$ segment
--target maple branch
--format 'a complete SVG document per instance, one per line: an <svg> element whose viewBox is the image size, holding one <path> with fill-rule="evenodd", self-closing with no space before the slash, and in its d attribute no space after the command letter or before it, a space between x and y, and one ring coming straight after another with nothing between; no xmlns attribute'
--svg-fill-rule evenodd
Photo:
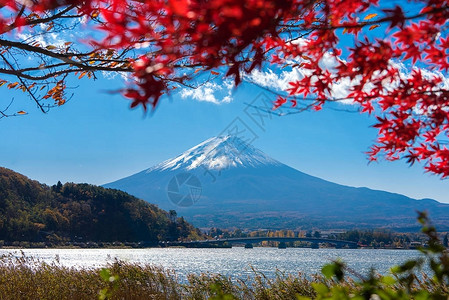
<svg viewBox="0 0 449 300"><path fill-rule="evenodd" d="M53 21L57 19L70 18L78 18L83 16L82 14L76 15L65 16L66 13L74 9L76 6L72 5L68 7L49 17L35 19L31 20L27 20L26 25L29 26L33 26L35 25L47 23ZM22 5L20 12L17 15L14 22L4 28L4 33L8 32L17 28L17 22L19 19L23 14L25 10L25 5Z"/></svg>
<svg viewBox="0 0 449 300"><path fill-rule="evenodd" d="M0 119L6 117L15 116L15 114L12 115L6 114L7 110L9 109L12 104L14 100L14 98L12 98L10 102L5 109L1 110L0 113L1 114Z"/></svg>
<svg viewBox="0 0 449 300"><path fill-rule="evenodd" d="M32 20L27 22L27 25L35 25L43 23L47 23L53 21L57 19L66 18L79 18L83 16L83 14L73 15L66 15L64 14L74 9L77 6L71 5L55 14L49 17L36 19Z"/></svg>
<svg viewBox="0 0 449 300"><path fill-rule="evenodd" d="M20 75L16 74L16 76L21 83L23 85L30 96L34 101L42 112L45 113L47 112L43 109L43 107L39 101L32 92L24 81ZM0 55L7 65L14 71L14 67L13 66L6 58L3 54L0 54Z"/></svg>
<svg viewBox="0 0 449 300"><path fill-rule="evenodd" d="M53 64L35 67L30 67L21 69L13 68L8 69L0 68L0 73L19 76L26 79L38 81L48 79L52 77L67 73L72 73L82 71L97 71L120 72L132 72L132 68L129 66L123 66L123 64L129 64L130 61L110 58L109 59L97 58L89 58L85 60L77 61L72 59L72 57L88 57L96 51L95 50L85 53L59 53L51 51L50 50L23 43L0 39L0 45L18 49L28 52L40 54L63 61L62 63ZM68 67L67 69L51 72L47 74L39 76L31 75L24 73L39 70L50 69L59 67ZM116 63L122 65L112 67L106 65L110 63ZM94 64L95 62L99 62L99 64Z"/></svg>
<svg viewBox="0 0 449 300"><path fill-rule="evenodd" d="M274 109L268 109L265 107L255 105L248 103L245 102L244 104L249 107L254 108L258 110L263 112L281 117L284 116L296 114L304 112L309 111L314 107L316 103L312 103L304 106L303 107L287 108L289 109L293 109L296 111L280 112L280 110Z"/></svg>
<svg viewBox="0 0 449 300"><path fill-rule="evenodd" d="M15 48L27 51L33 53L37 53L42 54L46 56L56 58L62 60L66 62L74 65L79 64L79 62L72 60L71 57L79 57L88 56L98 51L98 49L93 50L85 53L75 53L71 52L61 53L56 53L46 49L28 44L20 42L11 41L2 39L0 39L0 46Z"/></svg>
<svg viewBox="0 0 449 300"><path fill-rule="evenodd" d="M327 24L322 24L314 26L309 26L305 27L301 24L296 25L294 24L285 24L283 23L278 25L278 27L286 27L290 29L297 28L299 33L305 30L329 30L358 28L362 28L367 26L376 25L382 23L388 23L392 21L395 17L385 17L376 20L363 22L359 23L351 23L338 25L334 25L330 26ZM415 15L409 16L404 16L404 20L412 20L422 18L429 15L449 10L449 6L444 8L435 8L429 11L423 12Z"/></svg>

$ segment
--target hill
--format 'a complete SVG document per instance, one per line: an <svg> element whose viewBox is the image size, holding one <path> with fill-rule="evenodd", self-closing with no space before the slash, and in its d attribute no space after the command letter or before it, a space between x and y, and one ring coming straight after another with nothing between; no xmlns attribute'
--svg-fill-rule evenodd
<svg viewBox="0 0 449 300"><path fill-rule="evenodd" d="M223 136L209 139L173 158L133 175L105 185L105 186L122 190L141 198L152 202L165 209L175 209L195 226L206 227L234 227L254 229L258 228L279 229L312 228L388 228L398 230L416 230L418 226L416 220L416 210L427 210L440 229L449 229L449 205L430 199L417 200L398 194L364 188L358 188L340 185L303 173L276 160L234 136Z"/></svg>
<svg viewBox="0 0 449 300"><path fill-rule="evenodd" d="M69 241L122 242L137 242L144 241L148 245L156 244L160 240L174 240L198 237L201 233L182 218L177 218L174 212L169 213L160 209L156 206L134 197L124 192L87 184L59 183L51 187L40 183L8 169L0 168L0 240L7 241L22 241L60 243Z"/></svg>

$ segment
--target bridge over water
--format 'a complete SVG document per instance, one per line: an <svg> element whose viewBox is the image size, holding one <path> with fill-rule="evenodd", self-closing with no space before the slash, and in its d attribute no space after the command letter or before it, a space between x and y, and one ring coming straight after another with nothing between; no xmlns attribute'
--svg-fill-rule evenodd
<svg viewBox="0 0 449 300"><path fill-rule="evenodd" d="M247 237L243 238L231 238L211 240L204 240L184 242L160 242L160 245L165 246L177 246L194 247L211 246L216 245L221 246L225 243L229 245L242 244L255 244L259 243L263 241L275 241L281 243L287 243L299 241L306 242L317 245L321 243L326 243L335 245L337 247L342 247L357 248L357 243L352 241L341 240L320 238L296 237Z"/></svg>

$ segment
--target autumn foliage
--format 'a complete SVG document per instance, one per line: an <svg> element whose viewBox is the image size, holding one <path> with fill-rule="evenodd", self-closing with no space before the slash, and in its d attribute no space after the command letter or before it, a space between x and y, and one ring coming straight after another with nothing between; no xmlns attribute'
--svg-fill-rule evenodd
<svg viewBox="0 0 449 300"><path fill-rule="evenodd" d="M0 26L3 34L25 31L36 25L60 21L65 12L82 19L85 24L91 24L98 33L83 42L90 50L74 52L71 43L53 48L47 46L41 54L64 61L64 68L46 79L60 77L43 97L53 98L58 105L63 104L64 76L70 73L92 76L98 71L131 72L134 82L122 90L123 95L131 100L131 106L156 107L162 95L179 86L188 85L198 72L224 73L228 77L233 77L236 86L255 69L267 64L274 68L280 67L299 68L306 76L290 82L290 87L274 103L274 109L287 106L294 109L302 105L319 110L327 102L348 101L360 106L361 111L377 116L378 139L369 152L370 159L375 160L382 156L389 160L405 159L412 164L417 161L423 162L426 170L444 177L449 177L449 86L446 77L449 66L449 40L447 36L449 13L449 0L412 0L400 2L401 6L378 0L163 0L140 1L118 0L6 1L2 0ZM333 86L348 81L350 88L346 97L338 98L333 95ZM8 70L8 60L4 57L17 45L0 41L3 50L2 57ZM39 81L39 78L24 78L25 71L14 74L22 80ZM323 60L334 60L333 68L324 67ZM29 85L21 81L14 88L28 89ZM43 47L34 45L32 50L39 50ZM58 68L58 63L53 63L53 69ZM28 47L19 45L24 52Z"/></svg>

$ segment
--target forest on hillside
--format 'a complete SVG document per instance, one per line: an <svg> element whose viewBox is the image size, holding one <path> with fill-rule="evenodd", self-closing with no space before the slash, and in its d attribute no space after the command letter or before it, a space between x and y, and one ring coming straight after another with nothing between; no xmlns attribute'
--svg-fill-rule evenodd
<svg viewBox="0 0 449 300"><path fill-rule="evenodd" d="M118 190L108 189L88 184L60 183L51 187L29 179L22 175L8 169L0 168L0 240L7 244L14 241L41 242L58 245L68 242L143 242L146 246L155 245L162 240L171 240L196 239L202 237L201 232L182 218L178 218L175 211L166 212L151 204Z"/></svg>

